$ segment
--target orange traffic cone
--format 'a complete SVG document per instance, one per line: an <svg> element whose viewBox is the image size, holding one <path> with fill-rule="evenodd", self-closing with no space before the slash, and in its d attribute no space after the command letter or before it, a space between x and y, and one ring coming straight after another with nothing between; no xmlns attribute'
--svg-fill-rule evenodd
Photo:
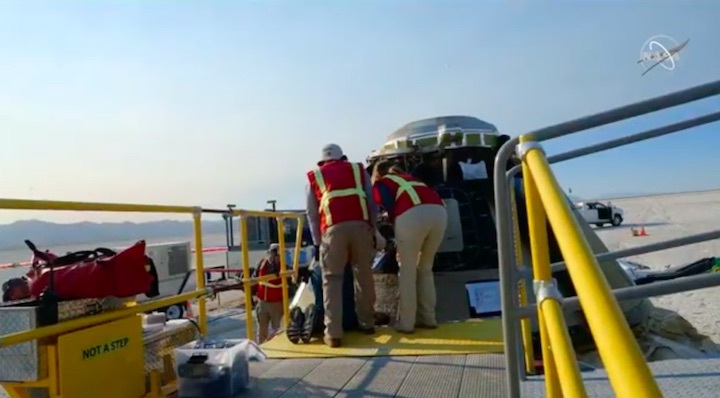
<svg viewBox="0 0 720 398"><path fill-rule="evenodd" d="M644 225L642 226L641 227L639 236L647 236L647 235Z"/></svg>

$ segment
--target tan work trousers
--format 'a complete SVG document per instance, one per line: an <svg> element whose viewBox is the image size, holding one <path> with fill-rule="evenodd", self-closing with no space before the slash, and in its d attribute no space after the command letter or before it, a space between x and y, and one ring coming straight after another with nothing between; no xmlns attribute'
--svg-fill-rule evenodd
<svg viewBox="0 0 720 398"><path fill-rule="evenodd" d="M403 331L411 331L415 329L416 323L434 327L437 323L435 312L436 304L436 294L433 271L434 258L443 239L447 224L447 213L445 207L440 205L418 205L405 212L396 218L394 225L398 259L400 264L399 279L399 298L398 317L396 328Z"/></svg>
<svg viewBox="0 0 720 398"><path fill-rule="evenodd" d="M258 341L261 343L265 341L269 334L269 328L272 327L273 332L280 329L281 322L283 315L283 301L275 302L271 302L260 300L256 308L256 314L258 321Z"/></svg>
<svg viewBox="0 0 720 398"><path fill-rule="evenodd" d="M357 316L361 328L370 328L374 326L374 308L375 298L374 281L372 275L372 262L375 252L373 242L374 231L369 223L362 221L349 221L332 225L322 235L320 255L322 271L326 336L335 339L343 338L343 291L342 293L344 272L348 261L352 261L354 280L355 307Z"/></svg>

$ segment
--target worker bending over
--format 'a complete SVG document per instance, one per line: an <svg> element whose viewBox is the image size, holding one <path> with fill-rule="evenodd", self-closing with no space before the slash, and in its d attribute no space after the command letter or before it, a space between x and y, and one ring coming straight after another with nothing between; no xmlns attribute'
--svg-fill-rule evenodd
<svg viewBox="0 0 720 398"><path fill-rule="evenodd" d="M434 258L443 239L447 223L447 213L441 198L435 190L405 173L392 161L378 163L373 170L373 196L376 202L385 209L394 225L395 240L400 267L399 274L399 302L396 328L399 332L412 333L416 327L423 328L437 328L437 323L435 311L436 303L436 294L433 271Z"/></svg>
<svg viewBox="0 0 720 398"><path fill-rule="evenodd" d="M256 309L256 314L258 321L259 328L258 337L258 343L263 343L269 337L269 326L271 326L274 332L279 330L283 314L282 280L278 278L258 283L257 293L258 303ZM272 243L269 248L267 256L260 263L256 269L254 276L259 277L270 275L279 275L280 270L279 247L278 243Z"/></svg>
<svg viewBox="0 0 720 398"><path fill-rule="evenodd" d="M349 162L340 147L335 144L329 144L322 149L322 156L317 168L307 172L307 214L308 222L322 269L325 332L324 341L329 347L340 347L343 334L343 311L342 300L343 278L346 264L352 259L352 267L354 276L355 306L360 330L369 334L374 333L374 321L373 317L375 297L374 282L371 269L374 252L374 235L377 219L377 208L374 202L369 199L373 194L369 176L361 164Z"/></svg>

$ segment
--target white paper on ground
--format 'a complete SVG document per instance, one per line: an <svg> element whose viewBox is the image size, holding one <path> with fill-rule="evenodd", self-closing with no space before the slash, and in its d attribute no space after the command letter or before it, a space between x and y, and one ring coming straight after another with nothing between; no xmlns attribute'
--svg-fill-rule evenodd
<svg viewBox="0 0 720 398"><path fill-rule="evenodd" d="M500 293L500 286L498 281L488 281L484 282L467 283L465 286L469 296L470 306L474 309L477 314L500 312L501 310Z"/></svg>

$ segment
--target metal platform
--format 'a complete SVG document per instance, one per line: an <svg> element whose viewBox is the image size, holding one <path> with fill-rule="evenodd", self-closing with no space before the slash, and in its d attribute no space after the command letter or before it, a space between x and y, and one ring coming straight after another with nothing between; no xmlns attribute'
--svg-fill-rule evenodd
<svg viewBox="0 0 720 398"><path fill-rule="evenodd" d="M251 363L251 372L256 385L245 396L254 398L293 397L315 396L320 397L432 398L437 397L482 398L508 398L505 383L505 360L502 354L472 354L466 355L395 356L354 358L350 357L326 358L283 359ZM673 360L650 363L651 367L666 398L694 398L717 397L720 389L720 358L703 360ZM241 338L244 333L244 315L234 315L227 317L221 316L210 324L215 338ZM589 397L608 398L614 395L603 370L583 373ZM540 377L529 377L522 385L522 398L545 397L544 379Z"/></svg>
<svg viewBox="0 0 720 398"><path fill-rule="evenodd" d="M251 368L255 386L243 396L252 398L325 397L425 398L442 397L473 398L507 398L505 386L503 355L491 354L349 358L269 360L265 362L253 362ZM716 398L720 389L720 358L700 360L673 360L650 363L651 367L665 398ZM608 398L614 396L603 370L583 373L589 398ZM545 398L545 393L543 377L531 377L522 384L522 398ZM7 397L1 391L0 397Z"/></svg>
<svg viewBox="0 0 720 398"><path fill-rule="evenodd" d="M482 398L507 398L505 384L503 355L491 354L418 356L354 358L270 360L263 363L253 363L251 371L256 383L246 397L325 397L430 398L435 397ZM720 386L720 358L701 360L673 360L651 363L651 367L666 398L694 398L717 397ZM604 370L583 373L589 397L606 398L614 396ZM522 384L522 398L546 397L543 377L531 377Z"/></svg>
<svg viewBox="0 0 720 398"><path fill-rule="evenodd" d="M665 398L714 398L720 396L720 357L711 359L673 360L654 362L649 364L652 371ZM588 397L597 398L606 398L614 396L608 381L606 372L602 370L591 371L583 374ZM522 383L522 398L545 398L544 381L543 377L529 377L527 381Z"/></svg>
<svg viewBox="0 0 720 398"><path fill-rule="evenodd" d="M346 397L473 397L506 398L503 355L493 354L475 354L468 355L416 356L354 358L270 360L263 363L253 363L251 371L256 383L247 397Z"/></svg>

